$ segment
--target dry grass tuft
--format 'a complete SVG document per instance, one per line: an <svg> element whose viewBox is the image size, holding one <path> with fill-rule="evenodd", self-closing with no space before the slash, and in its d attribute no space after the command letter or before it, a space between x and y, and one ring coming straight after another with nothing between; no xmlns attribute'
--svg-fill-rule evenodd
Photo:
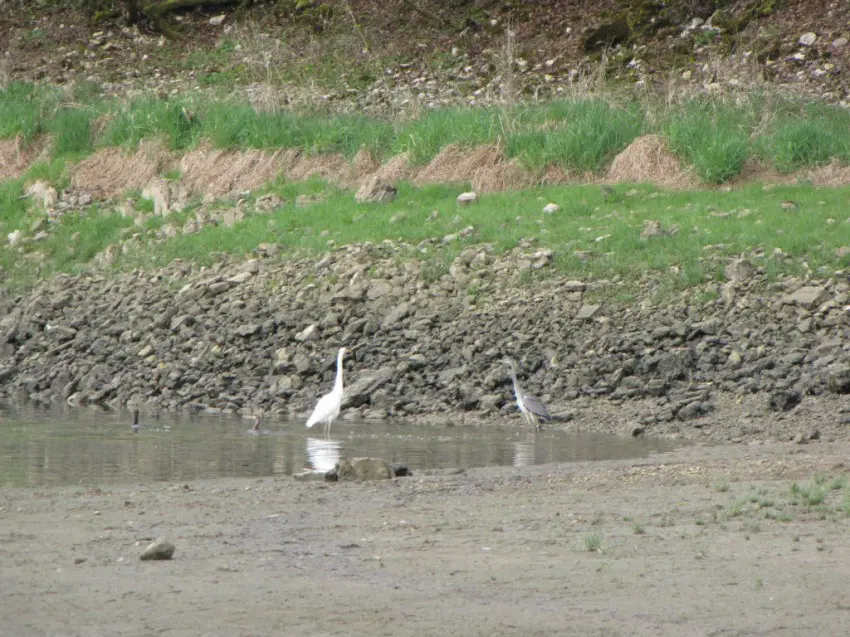
<svg viewBox="0 0 850 637"><path fill-rule="evenodd" d="M203 145L183 156L180 162L183 183L189 193L202 194L205 202L246 190L252 190L275 178L282 170L282 155L281 151L271 154L261 150L239 151L214 150Z"/></svg>
<svg viewBox="0 0 850 637"><path fill-rule="evenodd" d="M616 156L608 170L605 181L611 183L649 183L665 189L680 190L699 187L700 181L691 169L683 166L679 160L668 148L666 140L658 135L646 135L637 138L625 149Z"/></svg>
<svg viewBox="0 0 850 637"><path fill-rule="evenodd" d="M32 158L32 153L24 149L20 135L12 139L8 139L0 140L0 181L17 178L25 171L31 162Z"/></svg>
<svg viewBox="0 0 850 637"><path fill-rule="evenodd" d="M87 191L96 199L110 199L120 195L125 191L141 189L160 174L167 171L173 162L173 155L159 142L142 142L136 152L128 155L125 150L118 148L109 148L98 151L76 164L70 171L71 184L74 189Z"/></svg>

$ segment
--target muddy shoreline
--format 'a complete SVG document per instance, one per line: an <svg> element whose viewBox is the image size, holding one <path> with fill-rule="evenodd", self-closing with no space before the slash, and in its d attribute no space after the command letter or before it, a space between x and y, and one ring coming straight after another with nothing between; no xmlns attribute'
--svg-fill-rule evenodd
<svg viewBox="0 0 850 637"><path fill-rule="evenodd" d="M846 471L847 443L778 444L693 447L641 460L471 470L459 475L436 473L371 484L298 483L290 478L210 480L116 486L0 490L1 623L11 636L164 634L168 637L229 634L237 637L282 632L291 635L444 635L446 627L464 624L471 635L553 634L616 635L748 634L799 635L841 634L846 622L847 522L839 490L828 491L824 503L811 507L794 498L793 484L808 486L816 475L839 477ZM138 556L155 537L164 537L177 546L173 560L143 563Z"/></svg>

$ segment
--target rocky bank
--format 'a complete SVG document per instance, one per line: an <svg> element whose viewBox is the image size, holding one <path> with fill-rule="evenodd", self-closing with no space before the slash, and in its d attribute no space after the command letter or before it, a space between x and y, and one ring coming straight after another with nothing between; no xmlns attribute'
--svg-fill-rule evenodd
<svg viewBox="0 0 850 637"><path fill-rule="evenodd" d="M447 421L492 418L515 409L510 386L498 361L506 355L517 358L526 390L541 397L561 419L569 420L577 405L596 398L619 404L642 401L651 405L636 425L648 431L672 422L697 429L719 399L759 395L769 411L790 412L810 396L850 393L850 282L844 277L820 281L789 280L770 283L746 261L734 261L727 270L728 284L684 293L657 305L648 300L618 305L604 284L569 280L550 270L551 253L526 246L497 257L484 246L466 248L446 269L427 259L448 248L436 242L414 246L364 244L336 249L320 259L280 258L278 246L263 244L249 260L224 256L211 268L176 261L161 270L55 276L20 296L6 295L0 307L0 381L3 392L13 401L102 405L114 408L135 404L145 409L247 413L259 407L283 417L302 417L333 382L336 348L343 344L355 350L346 361L347 391L342 418L441 419Z"/></svg>

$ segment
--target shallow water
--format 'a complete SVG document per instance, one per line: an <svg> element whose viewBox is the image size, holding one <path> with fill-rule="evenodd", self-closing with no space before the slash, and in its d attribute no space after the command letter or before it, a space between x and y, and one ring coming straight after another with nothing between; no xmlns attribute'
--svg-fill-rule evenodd
<svg viewBox="0 0 850 637"><path fill-rule="evenodd" d="M674 445L668 441L549 430L534 435L522 426L518 415L515 427L502 423L480 426L435 427L388 423L337 421L328 440L320 430L307 430L302 424L267 419L259 436L251 431L251 420L228 416L169 414L148 421L142 414L142 428L134 433L130 427L130 414L81 409L23 410L0 407L0 486L76 485L185 480L221 477L252 477L288 475L307 469L327 471L341 457L377 456L413 469L464 468L500 465L508 466L639 457L672 449Z"/></svg>

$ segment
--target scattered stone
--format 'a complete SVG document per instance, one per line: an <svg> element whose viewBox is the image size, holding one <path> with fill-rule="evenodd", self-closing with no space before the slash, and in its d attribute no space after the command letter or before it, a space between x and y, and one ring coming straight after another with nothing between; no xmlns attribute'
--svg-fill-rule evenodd
<svg viewBox="0 0 850 637"><path fill-rule="evenodd" d="M154 206L154 216L165 216L171 213L172 207L172 201L170 185L169 181L164 179L156 179L143 188L141 192L142 198L153 202Z"/></svg>
<svg viewBox="0 0 850 637"><path fill-rule="evenodd" d="M144 561L153 560L171 560L175 551L175 546L171 543L162 538L159 538L147 546L140 556L140 559Z"/></svg>
<svg viewBox="0 0 850 637"><path fill-rule="evenodd" d="M782 302L788 305L796 305L810 310L819 306L829 298L829 294L824 287L817 286L804 286L782 298Z"/></svg>
<svg viewBox="0 0 850 637"><path fill-rule="evenodd" d="M295 340L301 342L306 342L312 340L316 337L318 328L316 324L311 324L295 335Z"/></svg>
<svg viewBox="0 0 850 637"><path fill-rule="evenodd" d="M793 439L796 444L806 444L811 441L817 441L820 437L820 432L816 429L810 429L810 430L798 432Z"/></svg>
<svg viewBox="0 0 850 637"><path fill-rule="evenodd" d="M756 267L748 260L743 258L739 258L734 260L726 266L724 273L725 277L728 281L739 282L746 282L751 280L758 272Z"/></svg>
<svg viewBox="0 0 850 637"><path fill-rule="evenodd" d="M642 238L646 239L666 236L667 233L664 230L660 221L648 219L644 221L644 228L640 234Z"/></svg>
<svg viewBox="0 0 850 637"><path fill-rule="evenodd" d="M394 308L386 315L384 317L382 321L382 326L385 328L393 327L407 317L410 311L409 303L403 302Z"/></svg>
<svg viewBox="0 0 850 637"><path fill-rule="evenodd" d="M801 403L802 399L801 392L794 390L775 390L770 395L768 406L771 411L786 412L791 410Z"/></svg>
<svg viewBox="0 0 850 637"><path fill-rule="evenodd" d="M395 368L390 366L385 366L373 372L366 371L360 372L354 382L349 384L346 389L342 404L342 408L357 407L369 403L374 393L385 384L391 380L396 374Z"/></svg>
<svg viewBox="0 0 850 637"><path fill-rule="evenodd" d="M271 211L280 207L284 202L276 193L268 193L257 198L255 202L255 208L260 211L265 212Z"/></svg>
<svg viewBox="0 0 850 637"><path fill-rule="evenodd" d="M26 188L25 194L43 208L46 209L54 207L58 202L58 194L56 190L44 181L38 180Z"/></svg>
<svg viewBox="0 0 850 637"><path fill-rule="evenodd" d="M260 243L257 248L256 251L259 256L265 258L272 258L277 257L280 253L280 247L276 244Z"/></svg>
<svg viewBox="0 0 850 637"><path fill-rule="evenodd" d="M476 192L463 192L458 196L456 200L458 205L468 205L477 202L478 197Z"/></svg>
<svg viewBox="0 0 850 637"><path fill-rule="evenodd" d="M829 390L834 393L843 394L850 394L850 364L842 364L834 367L829 373L827 377L827 385Z"/></svg>
<svg viewBox="0 0 850 637"><path fill-rule="evenodd" d="M257 324L244 324L239 326L235 329L235 333L239 336L244 337L248 337L257 334L261 331L261 325Z"/></svg>
<svg viewBox="0 0 850 637"><path fill-rule="evenodd" d="M362 184L355 194L355 200L359 203L388 203L394 200L397 195L397 191L396 187L382 180L378 175L374 175Z"/></svg>
<svg viewBox="0 0 850 637"><path fill-rule="evenodd" d="M556 213L560 211L560 205L553 203L549 203L544 206L542 211L544 214L551 215Z"/></svg>
<svg viewBox="0 0 850 637"><path fill-rule="evenodd" d="M547 266L553 262L553 252L549 249L543 249L534 253L531 258L531 269L537 270Z"/></svg>
<svg viewBox="0 0 850 637"><path fill-rule="evenodd" d="M630 423L625 426L624 430L624 434L629 437L639 437L643 435L646 430L646 426L643 424Z"/></svg>
<svg viewBox="0 0 850 637"><path fill-rule="evenodd" d="M798 41L800 45L808 47L812 46L817 40L817 35L813 32L806 32L800 36Z"/></svg>
<svg viewBox="0 0 850 637"><path fill-rule="evenodd" d="M785 200L780 203L780 207L784 210L795 210L799 208L798 204L796 202L789 200Z"/></svg>
<svg viewBox="0 0 850 637"><path fill-rule="evenodd" d="M209 20L209 24L212 26L220 26L224 22L226 18L225 13L220 15L211 17Z"/></svg>
<svg viewBox="0 0 850 637"><path fill-rule="evenodd" d="M254 277L254 273L248 270L244 270L231 277L229 277L226 281L228 284L237 285L244 283L248 281Z"/></svg>
<svg viewBox="0 0 850 637"><path fill-rule="evenodd" d="M579 320L589 320L595 317L601 308L601 304L586 304L582 305L576 314L575 318Z"/></svg>
<svg viewBox="0 0 850 637"><path fill-rule="evenodd" d="M211 295L215 296L223 293L229 290L232 284L228 281L216 281L212 282L208 285L208 289Z"/></svg>

